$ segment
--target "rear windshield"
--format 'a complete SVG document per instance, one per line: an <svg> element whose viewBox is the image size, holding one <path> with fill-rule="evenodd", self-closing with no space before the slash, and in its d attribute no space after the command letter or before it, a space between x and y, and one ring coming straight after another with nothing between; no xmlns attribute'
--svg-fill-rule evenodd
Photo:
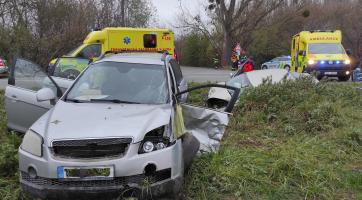
<svg viewBox="0 0 362 200"><path fill-rule="evenodd" d="M143 38L144 40L144 47L147 48L156 48L157 44L157 35L155 34L144 34Z"/></svg>
<svg viewBox="0 0 362 200"><path fill-rule="evenodd" d="M333 44L309 44L308 51L309 54L345 54L345 52L343 46L340 44L335 44L331 43Z"/></svg>

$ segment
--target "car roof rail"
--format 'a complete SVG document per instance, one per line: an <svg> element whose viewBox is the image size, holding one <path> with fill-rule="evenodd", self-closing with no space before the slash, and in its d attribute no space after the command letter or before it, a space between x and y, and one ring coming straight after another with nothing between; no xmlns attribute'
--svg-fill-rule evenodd
<svg viewBox="0 0 362 200"><path fill-rule="evenodd" d="M311 30L310 33L319 32L335 32L335 30Z"/></svg>

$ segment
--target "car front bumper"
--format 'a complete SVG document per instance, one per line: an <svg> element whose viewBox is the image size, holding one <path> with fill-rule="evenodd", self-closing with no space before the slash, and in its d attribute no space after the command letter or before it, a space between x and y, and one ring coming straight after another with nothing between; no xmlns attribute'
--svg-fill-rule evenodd
<svg viewBox="0 0 362 200"><path fill-rule="evenodd" d="M142 191L143 196L149 194L155 197L176 193L181 189L183 176L183 172L182 145L181 140L177 140L175 144L167 148L144 154L138 154L139 144L132 144L129 148L124 156L120 158L107 158L99 160L76 160L55 158L49 150L43 150L43 157L37 157L19 149L19 167L21 174L20 182L24 192L35 198L50 199L87 199L91 198L100 199L111 199L124 194L128 194L128 191L138 191L133 193L139 194ZM73 180L58 178L57 167L91 167L93 166L114 166L114 177L107 179L97 179L89 180L79 179ZM145 166L150 163L156 165L156 172L149 176L144 175ZM29 167L35 169L37 173L37 177L31 178L28 174Z"/></svg>
<svg viewBox="0 0 362 200"><path fill-rule="evenodd" d="M8 68L6 67L0 67L0 76L7 75L8 73Z"/></svg>
<svg viewBox="0 0 362 200"><path fill-rule="evenodd" d="M62 181L58 179L51 179L39 177L35 178L30 178L28 174L23 172L21 174L21 187L24 192L32 197L44 199L114 199L118 198L121 199L129 197L134 197L142 199L147 199L150 197L156 198L165 197L173 198L175 194L179 193L183 183L183 178L181 175L172 178L170 177L171 169L164 169L166 170L157 171L154 176L147 177L143 174L126 177L119 177L108 180L66 181Z"/></svg>

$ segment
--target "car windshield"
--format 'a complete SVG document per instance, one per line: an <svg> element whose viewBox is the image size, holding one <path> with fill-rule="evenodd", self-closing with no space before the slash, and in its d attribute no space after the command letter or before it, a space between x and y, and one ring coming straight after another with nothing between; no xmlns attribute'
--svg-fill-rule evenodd
<svg viewBox="0 0 362 200"><path fill-rule="evenodd" d="M65 101L84 102L105 102L107 101L117 103L128 103L151 104L163 104L168 102L168 94L166 76L165 70L162 65L153 65L129 63L113 62L102 62L100 63L96 63L90 66L79 78L71 89L66 98Z"/></svg>
<svg viewBox="0 0 362 200"><path fill-rule="evenodd" d="M329 44L309 44L308 51L309 54L344 54L345 52L342 45L337 43L333 43Z"/></svg>

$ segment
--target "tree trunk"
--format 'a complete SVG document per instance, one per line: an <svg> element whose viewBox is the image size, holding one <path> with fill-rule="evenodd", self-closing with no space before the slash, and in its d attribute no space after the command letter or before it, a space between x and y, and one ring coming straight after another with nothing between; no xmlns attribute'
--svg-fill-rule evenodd
<svg viewBox="0 0 362 200"><path fill-rule="evenodd" d="M221 62L222 66L228 66L226 65L230 64L231 52L233 47L232 46L232 40L231 35L229 31L224 30L223 45Z"/></svg>
<svg viewBox="0 0 362 200"><path fill-rule="evenodd" d="M121 0L121 26L124 27L125 27L125 1L127 0Z"/></svg>

